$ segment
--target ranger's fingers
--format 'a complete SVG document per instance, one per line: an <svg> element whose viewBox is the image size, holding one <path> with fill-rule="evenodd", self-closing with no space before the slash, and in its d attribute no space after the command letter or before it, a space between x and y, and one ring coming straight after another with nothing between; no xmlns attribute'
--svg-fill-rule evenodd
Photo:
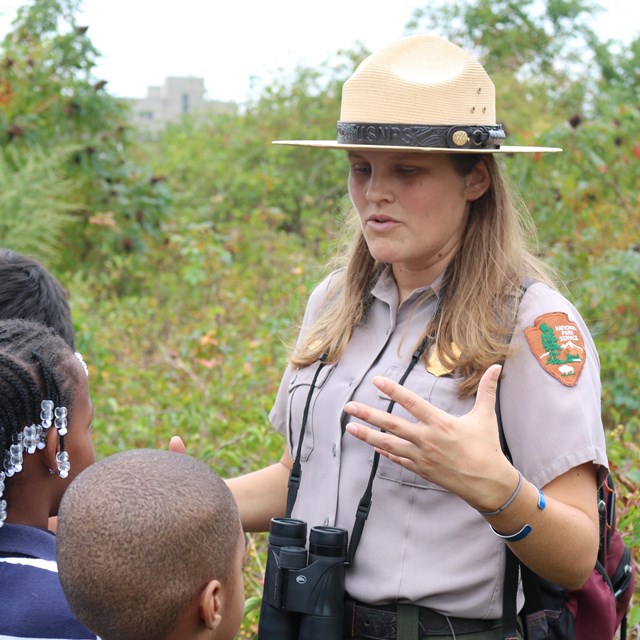
<svg viewBox="0 0 640 640"><path fill-rule="evenodd" d="M378 453L391 461L404 467L414 472L417 472L415 463L409 456L415 452L415 447L405 440L391 434L380 432L361 424L355 423L349 423L346 427L347 432L353 435L359 439L373 446Z"/></svg>
<svg viewBox="0 0 640 640"><path fill-rule="evenodd" d="M475 403L472 413L489 416L495 416L495 412L497 388L498 381L502 367L499 365L491 365L485 372L480 380Z"/></svg>
<svg viewBox="0 0 640 640"><path fill-rule="evenodd" d="M410 413L417 419L423 423L428 424L430 420L443 417L449 415L431 404L426 400L420 396L390 379L382 376L377 376L373 378L373 384Z"/></svg>
<svg viewBox="0 0 640 640"><path fill-rule="evenodd" d="M170 438L169 449L170 451L175 453L186 454L186 447L183 440L180 436L175 435Z"/></svg>
<svg viewBox="0 0 640 640"><path fill-rule="evenodd" d="M391 461L402 466L412 472L418 473L416 465L414 461L408 458L403 457L387 453L381 450L378 450L381 455L383 455Z"/></svg>
<svg viewBox="0 0 640 640"><path fill-rule="evenodd" d="M384 411L372 408L365 404L354 402L349 402L344 408L345 413L357 418L374 426L384 431L389 432L410 440L413 430L409 424L403 419Z"/></svg>
<svg viewBox="0 0 640 640"><path fill-rule="evenodd" d="M386 432L381 432L361 424L357 423L348 423L345 429L352 435L376 448L381 454L395 461L405 458L411 451L414 447L408 442L402 438Z"/></svg>

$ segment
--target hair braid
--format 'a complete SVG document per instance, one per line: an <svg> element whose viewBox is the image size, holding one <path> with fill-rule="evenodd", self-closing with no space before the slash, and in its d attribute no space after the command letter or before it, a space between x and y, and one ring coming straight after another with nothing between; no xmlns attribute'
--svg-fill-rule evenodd
<svg viewBox="0 0 640 640"><path fill-rule="evenodd" d="M26 424L30 424L37 419L37 414L34 410L34 406L38 401L40 393L37 385L32 378L31 372L19 362L5 353L0 352L0 391L3 399L0 416L0 424L2 435L0 453L4 452L14 440L14 438Z"/></svg>
<svg viewBox="0 0 640 640"><path fill-rule="evenodd" d="M55 405L60 404L60 392L51 371L52 368L50 362L45 361L44 356L36 351L34 351L31 355L32 360L37 364L43 387L43 398L48 399L53 401Z"/></svg>
<svg viewBox="0 0 640 640"><path fill-rule="evenodd" d="M56 407L69 406L73 399L75 384L74 368L77 366L73 352L63 339L53 330L35 322L24 320L0 320L0 396L3 400L0 410L0 472L5 454L25 427L40 422L41 401L45 399L52 400Z"/></svg>

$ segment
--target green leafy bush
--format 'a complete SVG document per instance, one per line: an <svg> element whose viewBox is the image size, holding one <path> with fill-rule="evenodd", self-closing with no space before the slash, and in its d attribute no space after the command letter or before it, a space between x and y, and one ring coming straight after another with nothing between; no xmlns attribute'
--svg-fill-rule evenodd
<svg viewBox="0 0 640 640"><path fill-rule="evenodd" d="M36 201L53 182L55 172L60 184L50 189L46 216L55 217L58 249L54 259L63 267L71 267L79 259L101 262L113 252L140 252L157 232L170 204L164 184L133 159L127 107L105 91L106 82L92 76L98 52L91 43L86 27L78 24L75 15L80 4L79 0L33 0L19 9L10 31L0 44L0 140L5 156L4 168L10 171L36 171L33 194L23 190L24 204L11 202L16 211L22 211L35 204L45 205L44 200ZM4 244L13 248L23 245L13 234L4 238ZM33 155L28 164L15 159ZM61 211L68 212L70 216L56 215ZM22 180L19 175L7 180ZM14 162L14 169L6 162Z"/></svg>
<svg viewBox="0 0 640 640"><path fill-rule="evenodd" d="M75 184L60 168L69 156L70 150L33 148L27 151L10 146L0 150L0 235L3 245L24 253L38 255L46 259L57 259L64 240L64 231L72 219L71 213L78 205L72 200L75 196Z"/></svg>

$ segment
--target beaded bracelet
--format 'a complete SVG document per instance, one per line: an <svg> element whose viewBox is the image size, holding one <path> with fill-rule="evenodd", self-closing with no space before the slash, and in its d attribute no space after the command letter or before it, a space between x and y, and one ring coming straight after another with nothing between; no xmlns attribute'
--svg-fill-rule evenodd
<svg viewBox="0 0 640 640"><path fill-rule="evenodd" d="M491 526L491 528L494 534L508 542L515 542L526 538L531 532L533 530L531 525L527 523L517 532L513 534L503 534L499 532ZM537 487L535 487L538 493L537 506L539 510L544 510L546 506L546 499L542 491Z"/></svg>
<svg viewBox="0 0 640 640"><path fill-rule="evenodd" d="M521 489L523 482L523 477L520 471L517 471L519 476L518 483L512 495L508 498L506 502L496 510L487 512L479 511L482 516L493 516L498 514L505 510L515 499L519 493Z"/></svg>

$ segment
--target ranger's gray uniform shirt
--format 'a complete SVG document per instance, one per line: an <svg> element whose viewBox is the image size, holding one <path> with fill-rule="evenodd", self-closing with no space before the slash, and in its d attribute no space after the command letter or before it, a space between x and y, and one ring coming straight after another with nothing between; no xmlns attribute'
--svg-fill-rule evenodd
<svg viewBox="0 0 640 640"><path fill-rule="evenodd" d="M479 514L457 496L382 457L373 486L373 502L352 567L346 571L346 590L352 597L365 603L410 602L453 616L492 619L501 617L505 546ZM535 485L541 487L572 468L589 461L600 466L598 478L603 479L607 463L600 409L599 359L591 337L576 309L560 294L542 283L532 284L521 301L512 343L516 350L505 362L501 387L501 408L505 433L515 466ZM302 478L293 516L307 521L308 527L324 525L343 527L351 534L357 507L370 475L373 448L344 432L349 417L343 413L344 404L353 400L386 410L389 401L371 383L372 376L383 375L399 381L436 306L437 294L424 300L431 287L418 289L398 307L397 286L389 269L385 270L373 290L374 300L362 325L357 327L340 362L323 368L316 383L302 447ZM562 311L580 330L586 351L577 385L567 386L547 372L529 346L524 332L542 315ZM287 437L291 456L295 457L305 402L318 362L302 369L286 369L270 418L275 428ZM421 359L403 385L452 415L465 415L473 406L475 398L457 398L457 379L450 375L437 377L428 372ZM303 322L301 337L322 311L331 275L311 294ZM396 404L392 413L416 420Z"/></svg>

